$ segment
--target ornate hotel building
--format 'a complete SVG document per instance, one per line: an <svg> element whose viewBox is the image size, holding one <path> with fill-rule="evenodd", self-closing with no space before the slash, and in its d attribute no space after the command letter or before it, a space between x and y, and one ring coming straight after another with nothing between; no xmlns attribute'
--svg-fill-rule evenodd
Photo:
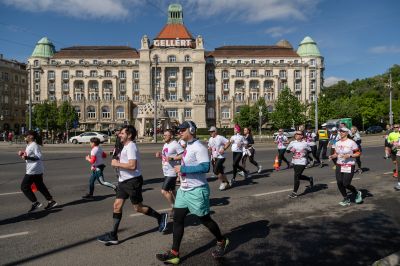
<svg viewBox="0 0 400 266"><path fill-rule="evenodd" d="M269 109L273 110L274 103L281 89L288 86L302 102L310 102L314 100L323 82L324 62L316 44L310 37L305 37L296 52L289 42L283 40L272 46L221 46L212 51L205 51L202 36L193 37L183 23L183 12L180 4L171 4L168 9L168 22L152 41L148 36L142 36L140 50L125 46L73 46L56 51L54 45L46 38L41 38L28 61L29 78L34 104L44 100L57 101L70 101L80 116L80 126L82 130L106 130L125 123L135 124L141 137L148 128L152 128L155 109L159 127L167 127L186 119L194 120L200 129L214 124L220 127L232 127L234 114L239 111L241 106L254 103L261 97L265 99Z"/></svg>

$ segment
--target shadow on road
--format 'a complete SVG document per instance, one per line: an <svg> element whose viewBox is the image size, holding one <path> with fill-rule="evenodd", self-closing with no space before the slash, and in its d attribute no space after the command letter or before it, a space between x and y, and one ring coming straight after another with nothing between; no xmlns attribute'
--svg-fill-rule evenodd
<svg viewBox="0 0 400 266"><path fill-rule="evenodd" d="M210 201L210 206L221 206L228 205L229 203L229 201L230 197L223 197L221 198L211 198Z"/></svg>
<svg viewBox="0 0 400 266"><path fill-rule="evenodd" d="M52 213L56 213L62 210L58 208L54 208L50 210L45 210L29 213L25 213L15 217L5 219L0 221L0 225L14 224L15 223L31 220L37 220L43 218Z"/></svg>
<svg viewBox="0 0 400 266"><path fill-rule="evenodd" d="M304 192L298 195L299 196L304 196L304 195L313 193L318 192L322 190L328 189L328 185L326 184L314 184L314 185L311 189L308 185Z"/></svg>
<svg viewBox="0 0 400 266"><path fill-rule="evenodd" d="M128 237L124 239L119 241L119 244L121 244L129 240L143 236L150 233L157 232L158 232L158 228L155 228L142 232L136 234Z"/></svg>

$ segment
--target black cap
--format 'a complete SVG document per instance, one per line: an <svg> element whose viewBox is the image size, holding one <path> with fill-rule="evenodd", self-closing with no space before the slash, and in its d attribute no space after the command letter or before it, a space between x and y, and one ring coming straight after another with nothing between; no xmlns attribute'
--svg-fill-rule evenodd
<svg viewBox="0 0 400 266"><path fill-rule="evenodd" d="M180 129L186 129L192 127L195 129L197 129L197 127L195 123L191 121L185 121L180 125L177 127Z"/></svg>

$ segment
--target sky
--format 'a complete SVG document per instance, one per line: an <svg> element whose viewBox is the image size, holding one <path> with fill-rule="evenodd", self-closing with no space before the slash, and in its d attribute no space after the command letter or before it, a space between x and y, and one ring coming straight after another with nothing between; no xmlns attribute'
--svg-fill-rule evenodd
<svg viewBox="0 0 400 266"><path fill-rule="evenodd" d="M7 59L15 59L26 63L38 40L46 36L53 42L57 50L76 45L127 45L139 49L141 36L148 35L150 39L155 37L166 23L168 5L172 3L180 3L183 7L185 25L194 36L201 35L207 51L223 45L272 45L283 39L287 39L296 50L304 37L309 36L316 42L325 60L325 87L341 80L349 81L370 77L384 73L394 64L400 64L400 1L396 0L214 0L33 0L0 0L0 53Z"/></svg>

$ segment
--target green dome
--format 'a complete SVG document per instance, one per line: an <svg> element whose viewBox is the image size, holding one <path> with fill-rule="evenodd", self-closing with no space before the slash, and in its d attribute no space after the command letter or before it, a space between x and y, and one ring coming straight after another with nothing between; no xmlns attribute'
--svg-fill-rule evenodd
<svg viewBox="0 0 400 266"><path fill-rule="evenodd" d="M311 56L321 57L321 55L316 43L311 37L308 36L304 38L302 42L301 42L297 51L298 55L302 57Z"/></svg>
<svg viewBox="0 0 400 266"><path fill-rule="evenodd" d="M38 41L32 54L31 57L43 57L48 58L53 56L55 52L55 48L53 44L47 37L44 37Z"/></svg>
<svg viewBox="0 0 400 266"><path fill-rule="evenodd" d="M167 24L183 24L183 10L181 5L179 4L170 4L168 8L168 19Z"/></svg>
<svg viewBox="0 0 400 266"><path fill-rule="evenodd" d="M179 4L170 4L168 8L168 11L173 11L177 12L182 11L182 6Z"/></svg>

